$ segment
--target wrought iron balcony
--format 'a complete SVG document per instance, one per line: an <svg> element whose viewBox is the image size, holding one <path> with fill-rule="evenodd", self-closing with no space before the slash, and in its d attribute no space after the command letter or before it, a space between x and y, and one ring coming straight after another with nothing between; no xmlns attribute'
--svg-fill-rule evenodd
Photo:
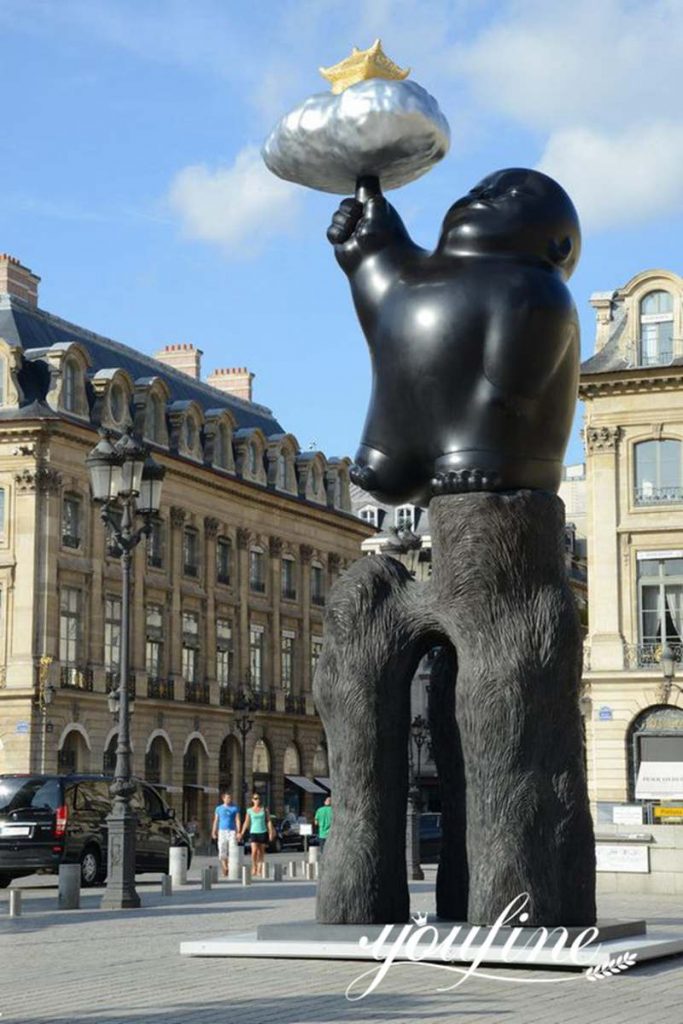
<svg viewBox="0 0 683 1024"><path fill-rule="evenodd" d="M210 704L210 687L208 682L197 682L185 681L185 699L187 703L202 704Z"/></svg>
<svg viewBox="0 0 683 1024"><path fill-rule="evenodd" d="M304 695L295 695L290 693L286 693L285 698L285 712L290 713L304 715L306 714L306 700Z"/></svg>
<svg viewBox="0 0 683 1024"><path fill-rule="evenodd" d="M198 564L194 563L184 563L183 571L185 576L196 578L199 574L199 568Z"/></svg>
<svg viewBox="0 0 683 1024"><path fill-rule="evenodd" d="M93 671L89 666L63 665L60 668L60 688L67 688L76 689L93 692Z"/></svg>
<svg viewBox="0 0 683 1024"><path fill-rule="evenodd" d="M297 594L296 589L292 587L282 587L282 598L288 600L296 600Z"/></svg>
<svg viewBox="0 0 683 1024"><path fill-rule="evenodd" d="M680 502L683 502L683 487L637 487L635 493L635 501L636 505L675 505Z"/></svg>
<svg viewBox="0 0 683 1024"><path fill-rule="evenodd" d="M266 586L265 581L258 579L249 579L249 586L250 590L256 593L265 593Z"/></svg>
<svg viewBox="0 0 683 1024"><path fill-rule="evenodd" d="M148 553L147 558L147 563L148 567L153 568L163 568L163 556L159 554Z"/></svg>
<svg viewBox="0 0 683 1024"><path fill-rule="evenodd" d="M81 538L79 536L72 534L66 533L62 535L62 546L67 548L76 549L80 547L81 542Z"/></svg>
<svg viewBox="0 0 683 1024"><path fill-rule="evenodd" d="M636 644L624 644L624 667L628 670L647 669L661 671L661 658L663 647L662 641L652 641ZM683 661L683 643L666 642L672 653L674 660L679 663Z"/></svg>
<svg viewBox="0 0 683 1024"><path fill-rule="evenodd" d="M323 607L325 604L325 594L317 594L313 593L311 597L311 602L314 606Z"/></svg>
<svg viewBox="0 0 683 1024"><path fill-rule="evenodd" d="M114 669L109 669L105 670L105 687L107 693L118 690L119 684L120 673L118 668ZM136 700L136 673L131 669L128 679L128 695L131 700Z"/></svg>
<svg viewBox="0 0 683 1024"><path fill-rule="evenodd" d="M231 580L229 572L217 571L217 583L224 585L230 585Z"/></svg>
<svg viewBox="0 0 683 1024"><path fill-rule="evenodd" d="M170 678L158 677L150 677L148 679L148 697L156 699L171 700L175 700L174 689L174 680Z"/></svg>

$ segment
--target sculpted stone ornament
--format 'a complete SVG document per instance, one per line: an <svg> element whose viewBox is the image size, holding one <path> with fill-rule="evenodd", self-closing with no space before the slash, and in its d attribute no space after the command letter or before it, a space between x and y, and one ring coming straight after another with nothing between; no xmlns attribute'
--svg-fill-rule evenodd
<svg viewBox="0 0 683 1024"><path fill-rule="evenodd" d="M489 926L510 902L528 893L528 926L590 926L595 920L595 846L586 785L580 709L581 629L564 562L564 507L556 495L578 390L579 334L576 312L566 285L580 254L580 229L574 205L561 187L545 174L521 168L496 171L450 207L434 252L418 247L381 191L417 177L435 161L424 144L427 121L438 136L441 113L422 100L412 156L409 119L402 122L397 92L376 103L380 90L408 87L373 47L326 71L342 92L311 108L342 111L341 128L324 118L283 119L265 146L264 157L275 174L332 192L355 175L355 197L343 200L327 233L346 276L370 352L373 378L371 401L351 479L384 503L430 505L432 577L418 584L401 563L387 556L360 559L333 583L326 606L324 640L312 691L327 737L336 820L325 849L317 895L317 921L328 925L406 922L410 912L405 847L412 681L421 658L432 652L429 721L441 796L443 840L436 885L438 917ZM393 137L392 147L376 146L353 102L339 102L369 87L375 136ZM411 536L397 534L397 550L410 546ZM589 443L605 446L609 438L588 436Z"/></svg>

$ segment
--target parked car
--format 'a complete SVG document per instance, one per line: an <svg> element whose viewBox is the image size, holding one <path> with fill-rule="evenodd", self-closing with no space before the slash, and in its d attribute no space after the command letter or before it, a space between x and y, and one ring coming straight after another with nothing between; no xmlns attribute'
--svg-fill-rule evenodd
<svg viewBox="0 0 683 1024"><path fill-rule="evenodd" d="M272 853L277 853L285 851L304 851L304 837L299 834L298 824L293 824L289 818L281 819L271 816L271 820L275 826L276 838L268 843L267 852ZM250 853L250 844L247 837L244 846L245 852ZM312 837L308 837L310 846Z"/></svg>
<svg viewBox="0 0 683 1024"><path fill-rule="evenodd" d="M442 843L442 835L441 814L434 812L425 812L420 815L419 829L420 833L420 863L433 863L438 862Z"/></svg>
<svg viewBox="0 0 683 1024"><path fill-rule="evenodd" d="M0 887L5 887L14 879L35 873L56 873L61 863L81 863L81 885L90 886L103 882L107 873L107 819L112 807L110 788L113 779L103 775L74 774L70 775L13 775L0 775ZM137 779L131 801L137 817L136 840L136 873L151 871L168 871L169 846L185 846L188 850L188 865L192 855L191 840L184 828L175 820L175 811L168 806L157 789Z"/></svg>

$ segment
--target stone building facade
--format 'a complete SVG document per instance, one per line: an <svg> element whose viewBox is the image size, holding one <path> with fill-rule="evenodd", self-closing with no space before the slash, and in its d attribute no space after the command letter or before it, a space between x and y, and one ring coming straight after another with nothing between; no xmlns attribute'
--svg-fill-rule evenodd
<svg viewBox="0 0 683 1024"><path fill-rule="evenodd" d="M589 787L597 823L608 824L615 820L614 804L642 804L646 820L665 821L670 803L683 799L683 671L666 687L662 672L662 652L667 646L680 666L683 635L683 278L665 270L643 271L617 291L596 293L592 298L597 320L595 354L582 365L580 395L584 402L587 487L589 633L586 641L585 686ZM658 763L679 780L666 794L648 797L645 777Z"/></svg>
<svg viewBox="0 0 683 1024"><path fill-rule="evenodd" d="M90 495L85 459L103 427L118 435L128 429L143 438L166 471L161 513L149 539L134 550L130 687L135 696L132 730L134 772L162 787L183 818L206 824L221 785L240 793L243 755L247 783L262 790L273 812L309 813L324 796L329 773L324 735L311 698L311 680L322 641L325 597L337 574L360 554L360 544L372 531L351 513L347 459L326 458L321 452L304 452L268 409L251 401L252 374L245 368L215 370L208 383L200 380L200 351L188 344L166 346L154 359L38 309L38 278L12 257L0 256L0 772L112 770L117 730L108 708L107 692L118 684L121 601L120 565ZM239 724L244 712L234 706L245 689L252 703L244 752Z"/></svg>

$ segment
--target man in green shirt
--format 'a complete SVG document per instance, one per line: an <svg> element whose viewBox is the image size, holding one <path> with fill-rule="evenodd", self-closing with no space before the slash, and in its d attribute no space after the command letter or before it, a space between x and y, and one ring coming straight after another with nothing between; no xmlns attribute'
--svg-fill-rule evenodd
<svg viewBox="0 0 683 1024"><path fill-rule="evenodd" d="M317 828L321 853L324 851L325 842L329 835L333 817L333 813L331 805L331 796L328 795L325 799L323 805L316 811L314 819Z"/></svg>

